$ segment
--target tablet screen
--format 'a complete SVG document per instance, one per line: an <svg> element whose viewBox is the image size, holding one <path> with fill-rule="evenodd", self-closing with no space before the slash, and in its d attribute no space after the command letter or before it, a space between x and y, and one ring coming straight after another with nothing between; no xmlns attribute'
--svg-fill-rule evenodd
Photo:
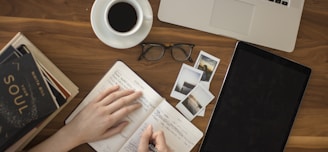
<svg viewBox="0 0 328 152"><path fill-rule="evenodd" d="M254 47L243 42L238 42L228 71L215 108L200 150L202 152L276 152L283 151L286 142L310 75L311 71L309 68Z"/></svg>

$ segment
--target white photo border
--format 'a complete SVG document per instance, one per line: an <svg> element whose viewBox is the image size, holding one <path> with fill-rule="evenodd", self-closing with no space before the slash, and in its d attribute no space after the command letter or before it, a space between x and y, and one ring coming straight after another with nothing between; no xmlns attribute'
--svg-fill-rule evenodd
<svg viewBox="0 0 328 152"><path fill-rule="evenodd" d="M214 99L214 95L208 90L201 85L197 85L187 96L176 105L176 108L190 121L194 119L198 114L199 113Z"/></svg>
<svg viewBox="0 0 328 152"><path fill-rule="evenodd" d="M204 71L204 72L201 79L202 82L206 82L208 85L208 87L214 76L218 66L220 62L220 59L202 50L201 50L196 61L194 65L194 68ZM206 71L205 72L205 68L210 69ZM209 75L209 76L207 75L208 73Z"/></svg>
<svg viewBox="0 0 328 152"><path fill-rule="evenodd" d="M177 78L172 90L170 96L179 100L181 100L186 97L186 96L193 88L197 86L201 79L201 77L203 73L204 72L191 66L183 63L181 67L180 71Z"/></svg>

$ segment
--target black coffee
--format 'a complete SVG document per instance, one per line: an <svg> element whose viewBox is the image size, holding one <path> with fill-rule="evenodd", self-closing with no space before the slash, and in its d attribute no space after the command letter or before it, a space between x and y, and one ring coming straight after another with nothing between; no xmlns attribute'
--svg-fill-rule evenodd
<svg viewBox="0 0 328 152"><path fill-rule="evenodd" d="M137 21L137 13L135 9L131 4L124 2L119 2L115 4L109 9L108 16L108 20L111 27L115 30L119 32L127 32L129 31L136 25Z"/></svg>

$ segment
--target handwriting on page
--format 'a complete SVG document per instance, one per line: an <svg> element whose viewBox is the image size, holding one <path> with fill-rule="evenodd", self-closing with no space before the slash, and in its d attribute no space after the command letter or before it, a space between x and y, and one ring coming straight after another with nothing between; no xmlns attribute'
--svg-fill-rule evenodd
<svg viewBox="0 0 328 152"><path fill-rule="evenodd" d="M144 87L139 83L135 80L132 78L133 79L127 80L125 79L129 77L128 75L123 75L121 71L117 70L116 71L115 70L113 74L109 79L109 83L110 81L113 85L117 84L118 85L122 85L120 86L124 89L133 89L144 90ZM132 80L134 80L132 83L134 84L132 84L128 82Z"/></svg>
<svg viewBox="0 0 328 152"><path fill-rule="evenodd" d="M140 137L147 126L150 124L152 125L155 132L161 130L163 131L167 143L171 150L176 151L189 151L197 142L200 138L202 136L194 132L194 128L190 128L190 125L185 124L189 122L176 112L176 110L165 101L163 101L146 120L142 125L133 135L120 151L127 152L133 152L137 150L140 139Z"/></svg>

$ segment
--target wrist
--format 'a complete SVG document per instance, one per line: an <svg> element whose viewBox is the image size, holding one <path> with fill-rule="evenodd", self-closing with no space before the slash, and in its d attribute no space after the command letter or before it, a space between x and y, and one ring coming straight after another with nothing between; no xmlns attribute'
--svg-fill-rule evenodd
<svg viewBox="0 0 328 152"><path fill-rule="evenodd" d="M28 151L33 152L45 151L50 152L65 152L70 150L79 145L83 143L82 141L78 139L76 135L74 135L74 133L70 128L70 126L66 126L68 125L65 126L59 130L53 135L41 143L37 145Z"/></svg>
<svg viewBox="0 0 328 152"><path fill-rule="evenodd" d="M81 138L80 139L80 135L79 137L74 130L76 129L74 128L68 124L64 126L57 132L57 133L60 139L67 142L66 143L67 147L71 149L84 143L86 142Z"/></svg>

